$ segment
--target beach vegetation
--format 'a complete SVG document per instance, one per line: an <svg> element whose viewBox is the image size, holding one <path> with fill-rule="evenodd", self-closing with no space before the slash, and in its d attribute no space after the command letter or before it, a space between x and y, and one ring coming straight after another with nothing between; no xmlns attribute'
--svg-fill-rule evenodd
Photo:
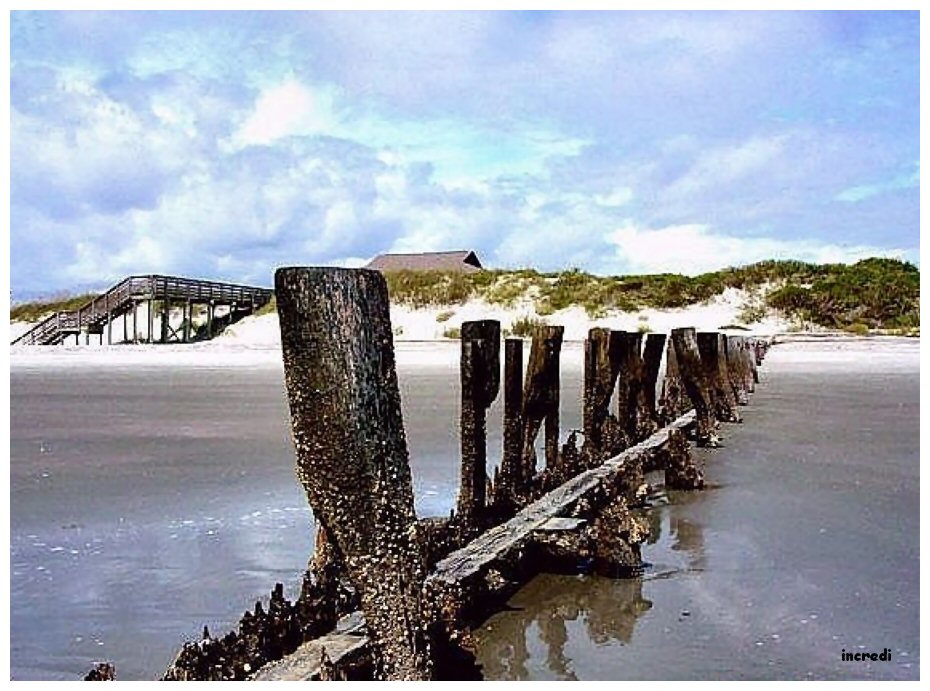
<svg viewBox="0 0 930 691"><path fill-rule="evenodd" d="M46 300L40 300L25 302L12 306L10 310L10 321L18 321L35 322L49 314L62 311L73 311L100 296L94 293L83 294L57 297Z"/></svg>
<svg viewBox="0 0 930 691"><path fill-rule="evenodd" d="M272 296L271 300L260 307L255 313L256 316L260 316L277 312L276 311L276 300L275 296Z"/></svg>
<svg viewBox="0 0 930 691"><path fill-rule="evenodd" d="M384 273L392 303L418 308L434 307L447 309L437 315L437 323L449 320L455 307L474 299L509 308L523 303L540 318L568 308L581 307L592 320L616 313L634 313L649 309L676 309L711 301L729 289L745 290L748 295L737 317L742 324L755 324L770 311L776 311L792 323L838 329L861 323L871 329L919 330L919 269L909 262L888 258L870 258L851 264L814 264L798 261L769 260L694 276L667 273L642 275L600 276L575 268L550 274L530 269L465 272L404 270ZM96 296L89 294L24 303L11 307L11 320L35 321L50 312L76 309ZM274 300L261 308L257 314L267 314L277 309Z"/></svg>
<svg viewBox="0 0 930 691"><path fill-rule="evenodd" d="M531 338L540 327L548 325L546 321L537 317L528 316L524 316L513 321L509 330L511 336L523 338Z"/></svg>

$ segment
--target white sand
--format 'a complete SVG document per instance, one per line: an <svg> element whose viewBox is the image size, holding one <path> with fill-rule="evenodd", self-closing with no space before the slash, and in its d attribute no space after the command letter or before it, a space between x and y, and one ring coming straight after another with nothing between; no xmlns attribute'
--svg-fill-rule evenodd
<svg viewBox="0 0 930 691"><path fill-rule="evenodd" d="M619 330L667 332L673 328L691 326L701 330L715 330L739 322L739 313L747 297L745 290L727 289L724 293L705 303L674 310L645 309L635 312L613 314L603 318L591 319L582 307L573 307L542 317L536 316L531 301L524 301L508 308L478 300L472 300L464 304L416 309L402 305L391 307L391 318L396 341L442 341L447 330L460 327L465 320L494 319L500 321L503 329L510 329L515 321L527 317L543 319L546 323L565 326L565 341L583 341L590 327L601 326ZM279 345L280 337L276 313L247 319L229 328L218 338L218 342L234 341L262 346ZM752 324L749 331L733 331L739 333L772 334L788 330L790 323L772 313L759 322Z"/></svg>
<svg viewBox="0 0 930 691"><path fill-rule="evenodd" d="M838 369L842 370L859 369L905 369L910 370L919 369L920 351L920 338L881 336L873 337L833 336L826 338L814 338L807 336L791 334L777 337L776 344L769 352L765 364L790 365L792 369Z"/></svg>
<svg viewBox="0 0 930 691"><path fill-rule="evenodd" d="M101 346L93 342L99 337L91 336L92 345L68 345L55 347L13 346L10 350L12 367L127 365L139 366L252 367L281 367L280 334L277 315L272 313L242 320L211 341L191 344ZM509 308L474 300L462 305L419 309L393 305L391 314L398 366L457 366L459 354L458 341L443 336L448 329L458 329L464 321L479 319L497 319L506 331L517 320L528 317L537 318L530 300ZM562 361L568 367L581 367L582 356L581 343L591 327L600 326L621 330L667 332L673 328L689 326L702 330L716 330L739 321L739 314L748 297L744 290L729 289L708 302L674 310L649 309L592 319L578 306L542 318L548 323L566 327ZM843 358L890 357L919 350L919 339L878 338L858 339L850 337L827 346L822 342L794 343L777 347L778 357L837 362ZM730 333L769 335L787 332L790 324L770 311L764 319L751 325L750 331L735 330ZM28 323L14 322L10 326L10 339L15 338L32 326ZM123 338L122 320L115 320L113 327L114 338ZM145 315L140 313L138 321L140 330L145 328ZM912 344L904 348L888 345L902 341ZM178 312L171 321L181 321ZM161 330L156 317L156 334ZM786 335L782 340L798 338Z"/></svg>

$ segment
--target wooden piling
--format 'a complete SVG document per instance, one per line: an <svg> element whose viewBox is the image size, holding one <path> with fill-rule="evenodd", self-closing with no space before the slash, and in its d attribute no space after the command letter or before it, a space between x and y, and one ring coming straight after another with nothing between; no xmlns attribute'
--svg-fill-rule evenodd
<svg viewBox="0 0 930 691"><path fill-rule="evenodd" d="M487 470L486 427L486 411L498 394L500 381L500 322L492 320L464 322L461 327L461 355L460 366L461 388L461 413L460 422L461 444L461 472L457 509L460 519L468 526L478 526L486 505Z"/></svg>
<svg viewBox="0 0 930 691"><path fill-rule="evenodd" d="M756 384L759 383L759 372L756 360L756 351L752 341L751 341L744 336L742 339L743 360L747 365L748 372L746 374L746 388L751 393L756 390Z"/></svg>
<svg viewBox="0 0 930 691"><path fill-rule="evenodd" d="M329 268L281 268L274 274L285 372L299 475L314 513L345 556L347 571L359 592L376 659L377 679L429 679L430 669L423 629L421 590L424 578L421 550L417 542L411 476L396 373L386 282L378 271Z"/></svg>
<svg viewBox="0 0 930 691"><path fill-rule="evenodd" d="M725 352L724 337L720 332L699 332L697 336L698 347L705 376L711 396L715 416L718 420L728 422L741 422L741 418L737 409L737 402L730 385Z"/></svg>
<svg viewBox="0 0 930 691"><path fill-rule="evenodd" d="M711 396L703 369L694 328L688 327L671 330L671 341L675 350L676 361L684 388L690 398L696 414L696 441L699 446L719 446L719 441L715 432L714 417Z"/></svg>
<svg viewBox="0 0 930 691"><path fill-rule="evenodd" d="M147 320L148 324L147 341L150 344L154 342L154 325L153 300L150 298L147 302L148 305L147 310Z"/></svg>
<svg viewBox="0 0 930 691"><path fill-rule="evenodd" d="M681 430L670 430L667 445L662 451L666 488L670 489L689 490L702 489L704 485L704 474L703 469L695 460L684 434Z"/></svg>
<svg viewBox="0 0 930 691"><path fill-rule="evenodd" d="M546 467L555 469L558 463L560 384L559 362L564 326L540 326L534 334L525 379L523 409L524 430L523 451L523 476L527 481L535 475L536 467L535 439L545 422L545 451Z"/></svg>
<svg viewBox="0 0 930 691"><path fill-rule="evenodd" d="M666 364L658 407L660 421L665 424L692 409L693 405L685 390L678 366L673 342L669 338L666 347Z"/></svg>
<svg viewBox="0 0 930 691"><path fill-rule="evenodd" d="M725 354L729 384L738 405L746 405L748 401L748 392L745 369L746 361L742 356L742 346L738 336L724 336Z"/></svg>
<svg viewBox="0 0 930 691"><path fill-rule="evenodd" d="M665 334L655 333L650 333L646 336L643 356L645 380L644 382L647 405L652 419L658 421L656 394L658 375L667 338Z"/></svg>
<svg viewBox="0 0 930 691"><path fill-rule="evenodd" d="M183 329L183 342L187 344L190 340L191 330L191 324L193 316L193 306L191 301L189 298L186 302Z"/></svg>
<svg viewBox="0 0 930 691"><path fill-rule="evenodd" d="M633 444L647 437L654 432L657 426L652 418L647 401L645 388L646 376L641 352L642 344L642 333L619 331L619 368L616 387L617 391L617 418L628 439L628 444Z"/></svg>
<svg viewBox="0 0 930 691"><path fill-rule="evenodd" d="M513 505L515 497L525 485L527 479L523 475L522 451L523 433L522 409L523 403L523 341L519 338L509 338L505 340L503 450L498 482L495 486L495 504L509 507Z"/></svg>
<svg viewBox="0 0 930 691"><path fill-rule="evenodd" d="M106 312L107 345L112 345L112 314L110 308L110 302L109 304L110 296L108 292L104 297L105 308ZM100 339L102 346L103 338L103 334L101 331Z"/></svg>
<svg viewBox="0 0 930 691"><path fill-rule="evenodd" d="M583 430L585 437L585 449L592 462L602 457L609 449L605 449L604 426L609 414L609 405L616 383L620 367L620 340L619 333L606 328L591 328L585 343L583 413Z"/></svg>
<svg viewBox="0 0 930 691"><path fill-rule="evenodd" d="M163 300L162 305L161 328L161 343L168 343L169 334L170 302L166 294Z"/></svg>

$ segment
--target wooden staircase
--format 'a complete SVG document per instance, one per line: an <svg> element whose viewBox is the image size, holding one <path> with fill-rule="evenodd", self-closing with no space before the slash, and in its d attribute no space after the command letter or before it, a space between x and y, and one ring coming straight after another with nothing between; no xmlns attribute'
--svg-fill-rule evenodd
<svg viewBox="0 0 930 691"><path fill-rule="evenodd" d="M206 305L208 315L207 329L200 329L205 338L211 338L224 327L253 312L269 302L274 294L273 289L222 282L163 275L129 276L76 310L57 312L37 324L12 342L13 345L60 345L67 336L85 334L100 334L102 343L104 330L108 331L108 342L112 343L111 329L113 320L120 317L127 319L132 312L134 339L136 332L136 309L140 303L146 302L148 306L148 319L147 342L168 342L173 332L176 341L186 342L190 340L193 308L198 305ZM185 324L182 335L168 326L171 303L185 307ZM153 333L153 304L156 300L161 303L162 320L160 337L156 339ZM217 306L228 307L228 316L214 320L214 311Z"/></svg>

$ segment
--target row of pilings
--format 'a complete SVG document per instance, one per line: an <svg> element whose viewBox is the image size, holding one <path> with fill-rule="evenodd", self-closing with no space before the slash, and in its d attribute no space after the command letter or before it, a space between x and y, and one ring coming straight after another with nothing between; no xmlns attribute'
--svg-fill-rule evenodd
<svg viewBox="0 0 930 691"><path fill-rule="evenodd" d="M719 423L739 421L738 406L748 402L767 343L755 339L677 328L667 335L591 329L584 345L583 428L560 443L560 358L564 332L561 326L543 326L534 334L525 366L523 340L508 338L502 343L498 321L465 322L461 330L461 473L456 508L449 517L418 519L414 511L410 467L400 404L386 286L380 273L362 270L290 268L275 273L285 374L299 476L318 525L316 548L296 602L288 602L277 584L268 612L258 603L229 634L184 645L164 679L246 679L265 664L304 648L355 610L363 614L367 641L362 653L330 661L325 647L313 649L312 671L294 678L425 679L478 678L470 630L532 576L544 570L592 571L620 577L637 573L644 532L632 510L643 503L646 470L664 469L667 487L699 489L704 481L683 433L686 429L699 446L717 446ZM487 410L504 388L503 452L491 478L488 473ZM536 456L542 433L543 464Z"/></svg>
<svg viewBox="0 0 930 691"><path fill-rule="evenodd" d="M757 368L768 345L763 340L714 332L697 332L692 328L673 329L670 336L593 328L584 343L583 423L580 446L576 431L560 447L560 356L564 332L561 326L540 326L533 335L527 366L523 366L524 340L510 337L504 341L503 391L504 395L502 460L490 480L487 471L486 413L500 392L500 322L488 320L463 323L461 331L461 464L457 514L459 524L481 529L511 517L515 510L585 470L649 437L653 432L693 409L696 420L694 438L698 446L717 446L719 422L741 422L738 406L746 404L758 378ZM537 439L543 431L544 467L538 472ZM657 382L664 360L665 372L660 391Z"/></svg>

